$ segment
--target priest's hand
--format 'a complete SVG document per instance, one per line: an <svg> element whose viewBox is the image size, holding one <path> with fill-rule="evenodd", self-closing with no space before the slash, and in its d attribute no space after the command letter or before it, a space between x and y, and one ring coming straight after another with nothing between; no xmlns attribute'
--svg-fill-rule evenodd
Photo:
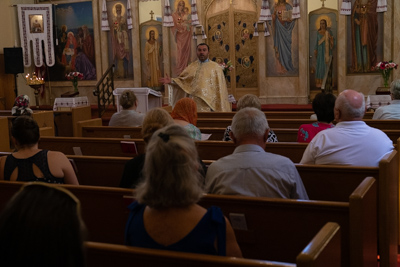
<svg viewBox="0 0 400 267"><path fill-rule="evenodd" d="M169 84L171 83L171 79L168 75L167 73L165 77L163 77L159 78L159 82L165 85L165 84Z"/></svg>

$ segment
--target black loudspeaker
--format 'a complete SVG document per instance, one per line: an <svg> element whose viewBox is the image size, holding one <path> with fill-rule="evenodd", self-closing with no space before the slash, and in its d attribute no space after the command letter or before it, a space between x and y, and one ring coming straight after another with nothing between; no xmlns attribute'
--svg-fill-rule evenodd
<svg viewBox="0 0 400 267"><path fill-rule="evenodd" d="M4 48L4 55L5 73L8 74L13 74L24 73L23 58L23 56L22 47L16 47L12 48Z"/></svg>

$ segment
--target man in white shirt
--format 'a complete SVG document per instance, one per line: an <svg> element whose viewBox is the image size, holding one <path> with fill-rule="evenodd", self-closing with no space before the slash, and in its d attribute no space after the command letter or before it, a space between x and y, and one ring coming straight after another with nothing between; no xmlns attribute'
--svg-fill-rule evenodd
<svg viewBox="0 0 400 267"><path fill-rule="evenodd" d="M389 120L394 119L400 119L400 79L398 80L393 81L390 87L391 96L392 100L389 105L379 107L375 112L373 116L373 119L381 119L385 120L385 119Z"/></svg>
<svg viewBox="0 0 400 267"><path fill-rule="evenodd" d="M350 89L342 92L336 100L334 109L335 119L337 123L335 127L318 133L311 141L307 147L300 162L302 164L331 164L361 166L366 166L377 167L380 160L383 156L392 151L394 147L392 142L385 133L378 129L372 128L362 121L365 111L365 99L363 94Z"/></svg>
<svg viewBox="0 0 400 267"><path fill-rule="evenodd" d="M287 198L296 199L309 199L298 172L293 162L288 158L278 155L265 152L265 147L268 136L269 127L264 113L258 109L249 107L242 109L235 114L232 123L232 128L230 134L231 138L237 147L232 154L222 158L211 164L207 171L205 182L207 192L214 194L239 195L262 197Z"/></svg>

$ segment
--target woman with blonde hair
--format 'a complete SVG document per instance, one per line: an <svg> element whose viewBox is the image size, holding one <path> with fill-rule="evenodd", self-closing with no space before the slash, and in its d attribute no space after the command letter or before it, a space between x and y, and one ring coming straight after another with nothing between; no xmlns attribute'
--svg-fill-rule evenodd
<svg viewBox="0 0 400 267"><path fill-rule="evenodd" d="M145 181L137 187L136 194L137 201L130 205L131 212L126 227L125 236L126 244L132 246L177 251L206 254L238 257L242 256L232 228L229 222L218 207L212 207L207 210L197 204L203 194L202 186L199 179L197 150L194 142L183 128L177 125L170 125L155 132L150 140L147 149L144 170Z"/></svg>
<svg viewBox="0 0 400 267"><path fill-rule="evenodd" d="M136 111L138 105L138 101L136 96L132 90L125 90L122 94L119 99L119 103L120 103L123 109L119 112L112 115L111 120L110 118L109 126L134 127L141 126L143 122L144 115Z"/></svg>
<svg viewBox="0 0 400 267"><path fill-rule="evenodd" d="M148 143L154 132L168 125L174 124L173 120L169 113L165 110L161 108L154 108L147 112L144 118L142 129L141 133L146 144ZM141 154L126 162L124 170L120 183L120 187L125 188L135 188L140 181L142 177L142 171L144 164L145 158L145 154Z"/></svg>

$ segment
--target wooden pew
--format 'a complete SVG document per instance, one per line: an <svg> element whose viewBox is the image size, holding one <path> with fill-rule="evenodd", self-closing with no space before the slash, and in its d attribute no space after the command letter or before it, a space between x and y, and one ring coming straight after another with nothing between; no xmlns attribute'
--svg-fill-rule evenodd
<svg viewBox="0 0 400 267"><path fill-rule="evenodd" d="M231 213L244 214L248 230L234 230L244 256L248 258L262 259L295 262L298 254L326 222L333 221L337 222L342 230L342 237L341 248L343 266L349 266L351 250L351 266L361 266L360 263L372 259L376 262L376 209L376 184L374 178L366 178L353 193L348 202L310 201L234 196L205 195L199 203L205 207L212 205L220 206L225 215L229 218ZM90 241L123 244L123 236L125 224L128 216L126 206L132 199L132 190L115 188L67 185L61 185L68 189L80 199L83 217L88 228ZM0 208L19 189L22 183L0 181ZM372 248L372 254L364 253L368 248ZM234 217L233 226L238 229ZM351 218L357 218L356 226ZM364 237L364 233L370 234Z"/></svg>
<svg viewBox="0 0 400 267"><path fill-rule="evenodd" d="M315 122L315 120L307 119L268 119L269 127L273 129L278 128L282 128L297 129L303 124L309 124ZM369 126L383 130L400 130L400 120L380 120L364 119L363 121ZM199 118L197 121L197 127L212 127L223 128L231 125L232 119L218 118L213 119L211 118Z"/></svg>
<svg viewBox="0 0 400 267"><path fill-rule="evenodd" d="M77 123L77 136L75 137L80 137L84 136L82 134L83 131L82 128L87 126L90 127L102 127L102 119L100 118L94 118L96 119L91 119L79 121Z"/></svg>
<svg viewBox="0 0 400 267"><path fill-rule="evenodd" d="M121 127L101 126L101 119L93 119L85 121L78 122L79 136L85 137L106 138L122 138L133 139L142 138L141 131L141 127ZM275 128L271 130L273 130L278 138L279 142L297 142L297 137L298 129L282 128ZM201 132L207 134L211 134L209 140L218 141L224 140L223 139L226 128L216 127L199 127ZM386 133L391 140L395 143L400 136L400 130L391 130L383 129L382 131Z"/></svg>
<svg viewBox="0 0 400 267"><path fill-rule="evenodd" d="M9 152L14 150L14 146L11 140L11 132L12 122L17 116L0 116L0 152ZM39 111L32 114L32 118L38 123L40 134L42 136L54 136L54 126L53 111ZM11 115L11 110L10 113Z"/></svg>
<svg viewBox="0 0 400 267"><path fill-rule="evenodd" d="M71 191L81 201L81 207L82 217L86 225L88 232L88 237L90 241L120 244L124 244L124 229L128 218L129 212L127 206L132 200L127 201L125 197L131 197L134 190L130 189L115 188L77 185L59 185ZM24 183L20 182L0 181L0 210L2 210L7 202L20 188Z"/></svg>
<svg viewBox="0 0 400 267"><path fill-rule="evenodd" d="M213 206L219 206L227 217L231 219L237 240L242 250L244 257L249 258L294 262L298 253L326 222L333 221L340 225L342 232L341 252L342 258L342 266L376 266L377 243L376 186L375 178L367 177L349 197L347 202L321 201L303 201L287 199L259 198L239 196L207 195L201 199L199 204L205 207ZM286 229L284 233L277 234L278 229Z"/></svg>
<svg viewBox="0 0 400 267"><path fill-rule="evenodd" d="M109 138L124 138L133 139L142 138L141 131L142 127L118 127L94 125L88 125L92 123L95 124L94 120L96 119L86 121L78 122L78 126L81 130L80 132L82 137ZM298 129L291 129L279 128L277 129L273 129L278 138L279 142L297 142L297 133ZM200 133L211 134L209 140L222 141L223 139L226 128L208 127L200 127ZM400 130L399 135L400 137Z"/></svg>
<svg viewBox="0 0 400 267"><path fill-rule="evenodd" d="M77 177L80 185L100 186L113 187L119 187L120 182L126 162L132 158L130 157L116 157L94 156L86 156L66 155L69 159L73 160L77 170Z"/></svg>
<svg viewBox="0 0 400 267"><path fill-rule="evenodd" d="M201 267L206 266L212 267L231 266L240 266L255 267L260 266L292 267L296 266L301 267L329 267L340 266L340 227L337 223L328 222L322 228L301 253L297 257L296 264L266 261L261 261L250 259L246 259L199 254L168 251L142 248L92 242L86 242L85 245L87 253L87 266L128 266L132 264L139 267L156 266L172 266L176 267L183 266Z"/></svg>
<svg viewBox="0 0 400 267"><path fill-rule="evenodd" d="M263 111L266 116L268 120L271 119L310 119L311 115L315 113L312 111ZM236 112L198 112L198 118L221 118L232 119ZM366 112L364 116L364 119L372 119L374 112Z"/></svg>
<svg viewBox="0 0 400 267"><path fill-rule="evenodd" d="M8 118L6 117L0 117L0 151L3 152L7 152L11 151L10 135L9 130L9 125Z"/></svg>
<svg viewBox="0 0 400 267"><path fill-rule="evenodd" d="M345 166L323 165L295 165L302 179L310 199L333 201L345 201L347 196L351 189L356 187L365 176L372 176L377 179L378 187L378 194L377 198L378 208L378 226L380 262L381 266L397 266L397 253L399 229L399 207L398 203L399 195L399 157L398 153L395 149L392 153L384 157L379 163L379 167L365 167ZM342 186L346 184L346 187Z"/></svg>
<svg viewBox="0 0 400 267"><path fill-rule="evenodd" d="M91 110L91 106L82 106L80 107L74 107L70 109L72 110L66 111L54 111L54 119L57 131L57 136L64 136L66 137L79 136L79 131L77 126L77 122L92 119Z"/></svg>
<svg viewBox="0 0 400 267"><path fill-rule="evenodd" d="M109 156L122 157L132 157L136 154L123 152L121 148L121 142L135 142L138 153L144 153L145 145L144 141L141 139L133 139L129 140L121 138L101 138L57 137L42 137L39 142L39 148L63 152L64 154L71 155L77 154L73 151L73 147L80 147L83 155ZM196 144L199 156L202 160L216 160L222 157L233 153L235 146L233 142L217 141L196 141ZM301 143L279 142L277 143L267 143L265 150L268 152L279 154L287 157L296 163L300 161L307 145L306 143Z"/></svg>
<svg viewBox="0 0 400 267"><path fill-rule="evenodd" d="M53 111L34 111L32 115L33 119L38 123L39 128L46 128L46 132L47 136L55 136L55 132L54 115Z"/></svg>

